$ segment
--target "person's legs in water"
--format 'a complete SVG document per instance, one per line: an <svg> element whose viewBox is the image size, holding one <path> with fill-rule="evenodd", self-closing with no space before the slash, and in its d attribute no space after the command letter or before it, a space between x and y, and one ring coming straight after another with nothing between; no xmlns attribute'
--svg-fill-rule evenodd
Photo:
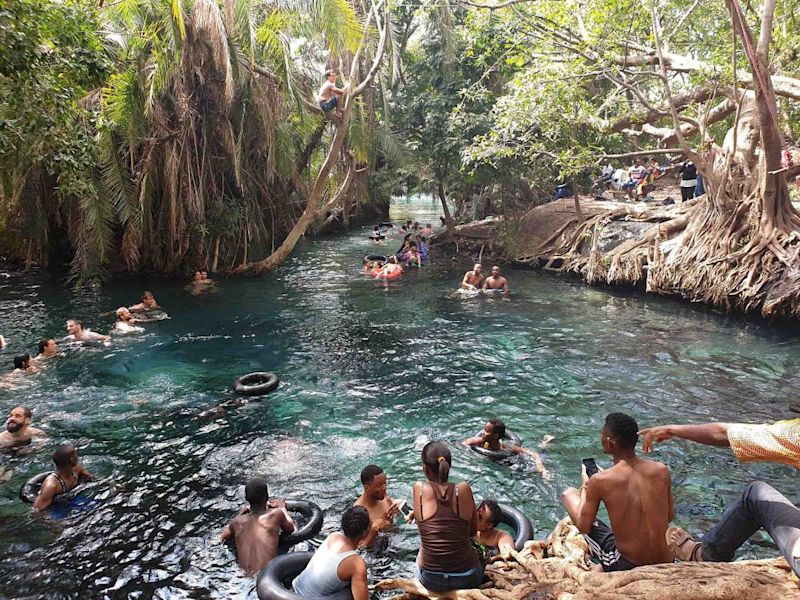
<svg viewBox="0 0 800 600"><path fill-rule="evenodd" d="M736 502L725 514L719 523L703 537L701 554L704 561L727 562L732 560L736 551L749 537L762 528L768 532L795 573L800 577L800 510L779 492L764 482L757 481L749 484Z"/></svg>

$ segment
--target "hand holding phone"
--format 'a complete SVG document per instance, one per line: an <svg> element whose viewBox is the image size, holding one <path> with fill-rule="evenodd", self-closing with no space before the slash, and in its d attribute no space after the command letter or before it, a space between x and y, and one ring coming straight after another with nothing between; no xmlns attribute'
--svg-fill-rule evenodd
<svg viewBox="0 0 800 600"><path fill-rule="evenodd" d="M587 476L590 478L595 474L599 472L599 469L594 458L584 458L582 462L586 470Z"/></svg>

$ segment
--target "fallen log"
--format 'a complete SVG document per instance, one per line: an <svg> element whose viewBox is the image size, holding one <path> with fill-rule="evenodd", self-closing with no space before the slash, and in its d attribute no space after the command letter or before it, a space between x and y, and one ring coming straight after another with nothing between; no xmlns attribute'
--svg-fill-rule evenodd
<svg viewBox="0 0 800 600"><path fill-rule="evenodd" d="M461 590L442 593L429 592L417 580L401 579L386 579L376 585L377 590L401 590L401 594L393 596L393 600L410 600L420 598L435 598L445 600L628 600L785 600L800 599L800 590L787 563L782 559L737 561L732 563L674 563L640 567L627 572L605 573L592 570L588 558L588 545L569 519L565 517L547 539L528 542L523 550L498 557L485 568L489 581L479 589Z"/></svg>

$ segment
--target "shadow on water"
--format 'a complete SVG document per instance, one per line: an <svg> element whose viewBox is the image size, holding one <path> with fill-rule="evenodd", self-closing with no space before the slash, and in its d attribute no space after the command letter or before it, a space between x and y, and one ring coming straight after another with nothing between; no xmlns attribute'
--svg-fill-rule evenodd
<svg viewBox="0 0 800 600"><path fill-rule="evenodd" d="M455 476L468 480L479 496L506 501L526 511L542 537L561 516L559 489L578 482L581 456L600 456L599 427L606 413L624 409L645 425L670 421L742 420L757 421L786 417L789 401L799 394L797 334L783 328L729 318L669 300L615 293L534 272L511 270L512 300L446 298L457 286L464 268L444 256L394 282L376 282L358 272L363 255L399 246L399 236L377 247L363 230L303 243L280 271L258 280L223 280L214 294L192 295L181 282L124 280L91 295L75 295L47 272L0 278L0 331L11 342L0 358L7 365L15 353L32 350L40 337L62 335L66 318L79 316L95 331L108 332L113 320L100 314L136 300L143 287L152 288L173 319L147 325L145 334L115 339L110 347L86 348L53 361L14 390L0 388L0 410L22 403L34 409L36 422L53 436L44 452L4 461L0 499L0 597L224 598L253 596L253 581L243 576L217 534L242 504L242 483L253 473L267 476L272 495L310 499L327 511L322 535L335 529L340 515L359 493L358 473L372 461L388 470L390 495L405 498L419 473L419 450L429 438L452 442ZM658 447L657 457L672 468L679 525L704 530L748 481L762 477L790 494L795 480L788 468L774 465L738 465L728 452L677 442ZM16 493L29 476L51 468L48 454L61 441L75 442L88 469L113 478L114 491L90 490L103 504L55 522L32 519ZM556 437L543 456L555 479L544 483L527 461L496 465L457 444L491 416L500 416L531 446L548 433ZM418 542L415 527L401 526L385 551L369 558L372 576L409 574ZM258 369L279 372L282 386L259 401L230 406L234 378ZM394 203L392 218L437 222L437 205L421 199ZM768 555L774 551L750 544L745 556Z"/></svg>

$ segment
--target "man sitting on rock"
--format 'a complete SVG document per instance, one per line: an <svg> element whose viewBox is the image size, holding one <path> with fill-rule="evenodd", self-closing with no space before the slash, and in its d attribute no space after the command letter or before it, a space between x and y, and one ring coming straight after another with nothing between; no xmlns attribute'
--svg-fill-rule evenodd
<svg viewBox="0 0 800 600"><path fill-rule="evenodd" d="M762 528L767 531L796 575L800 576L800 510L779 492L765 482L757 481L748 484L741 496L728 510L717 525L704 535L702 542L697 542L685 531L674 526L667 531L667 541L676 558L688 561L702 561L725 562L732 560L736 551L749 537ZM711 446L730 447L740 462L774 462L800 468L800 418L768 424L713 423L694 425L663 425L642 430L644 452L650 452L654 443L677 438L684 439Z"/></svg>
<svg viewBox="0 0 800 600"><path fill-rule="evenodd" d="M601 442L605 453L612 454L614 465L589 477L584 464L582 471L582 485L580 490L569 488L562 493L562 500L573 522L585 537L593 557L598 558L603 571L626 571L638 566L672 562L673 558L665 539L668 524L673 518L673 503L670 474L666 466L660 463L638 458L635 450L638 428L633 418L621 413L614 413L607 416L601 431ZM596 519L600 502L604 502L610 518L611 527Z"/></svg>

